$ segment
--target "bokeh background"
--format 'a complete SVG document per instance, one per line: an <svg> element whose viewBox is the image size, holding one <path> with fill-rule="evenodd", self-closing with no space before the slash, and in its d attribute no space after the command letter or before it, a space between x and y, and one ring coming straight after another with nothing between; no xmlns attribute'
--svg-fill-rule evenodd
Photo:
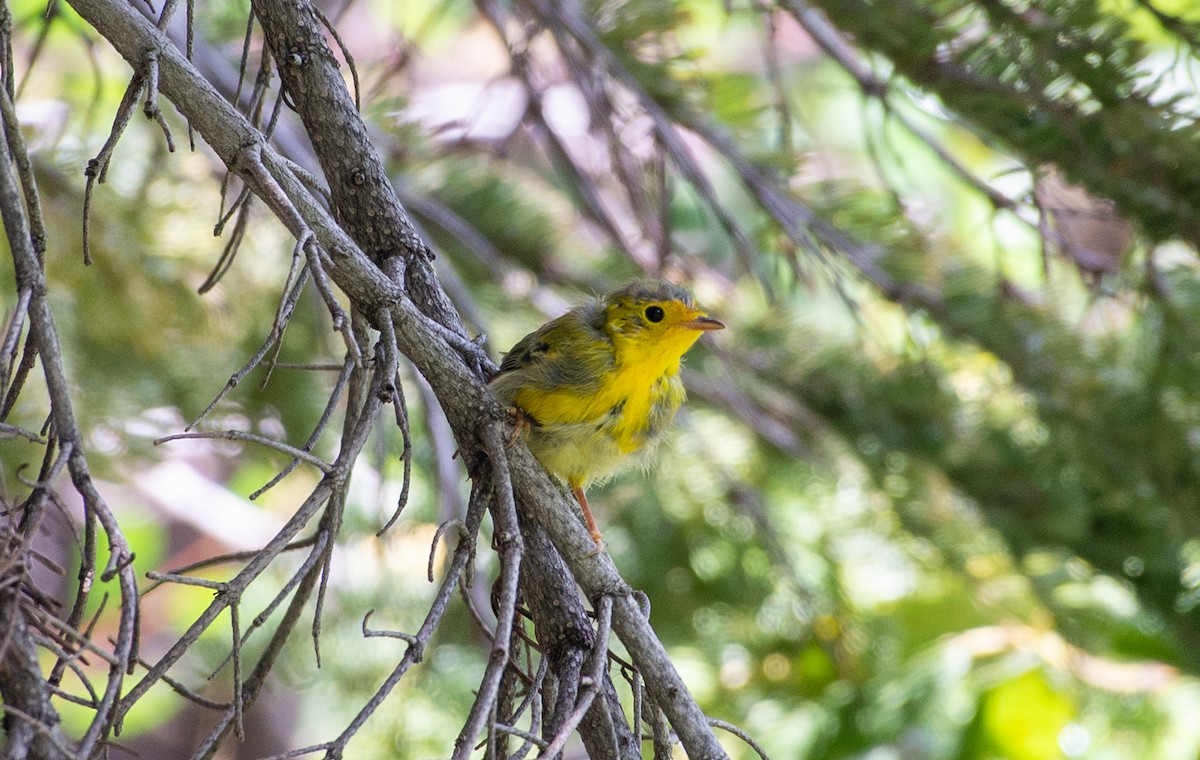
<svg viewBox="0 0 1200 760"><path fill-rule="evenodd" d="M825 3L833 24L808 4L647 0L583 3L581 16L628 79L619 82L554 27L545 5L357 0L324 6L354 58L364 110L409 210L435 248L445 288L494 357L549 317L631 278L658 274L685 282L730 328L704 339L685 362L690 400L652 469L624 473L589 493L618 569L652 601L652 620L702 707L752 734L773 759L1197 758L1200 748L1200 287L1193 205L1200 182L1195 83L1200 16L1191 2L1096 0ZM263 545L316 480L304 467L258 498L249 498L287 462L280 454L228 441L151 442L193 421L267 336L291 257L292 241L261 207L214 239L223 170L203 145L187 151L184 123L166 109L181 150L169 155L156 124L135 119L90 207L91 267L81 261L83 168L104 142L129 70L64 3L13 2L22 127L31 141L50 230L47 271L92 461L145 572ZM393 529L377 538L401 490L400 436L382 426L357 470L325 611L319 669L309 640L294 640L268 694L249 715L251 742L226 746L221 757L256 757L329 739L345 726L402 654L404 642L363 638L361 623L412 630L435 590L426 575L435 527L462 510L466 484L448 428L419 376L405 375L414 459L409 506ZM349 746L355 759L448 756L487 657L487 641L465 604L457 603L426 657ZM215 409L207 423L303 444L325 405L342 349L316 292L306 291L270 373L260 368ZM205 716L160 683L129 717L118 742L149 757L182 757ZM213 0L196 4L198 60L237 76L247 4ZM142 647L159 652L200 613L211 591L163 585L145 595ZM228 691L228 619L220 620L172 676L205 693ZM18 439L0 441L4 493L19 495L41 448ZM469 596L485 612L496 557L482 550ZM39 430L47 410L35 391L24 393L10 421ZM656 119L666 120L705 182L687 175L669 155ZM245 239L222 279L199 294L232 234ZM271 600L289 567L251 588L249 607ZM3 307L12 310L12 263L0 259ZM86 726L86 715L62 701L67 728ZM754 756L741 741L727 737L734 758Z"/></svg>

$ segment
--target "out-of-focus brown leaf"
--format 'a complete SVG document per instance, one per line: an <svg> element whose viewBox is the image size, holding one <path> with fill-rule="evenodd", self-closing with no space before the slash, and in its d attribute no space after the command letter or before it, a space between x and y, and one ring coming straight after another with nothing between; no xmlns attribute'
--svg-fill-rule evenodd
<svg viewBox="0 0 1200 760"><path fill-rule="evenodd" d="M1132 238L1132 226L1118 214L1112 201L1092 196L1082 187L1069 183L1055 166L1047 166L1035 181L1033 195L1042 217L1039 224L1049 247L1074 262L1081 272L1097 277L1117 272Z"/></svg>

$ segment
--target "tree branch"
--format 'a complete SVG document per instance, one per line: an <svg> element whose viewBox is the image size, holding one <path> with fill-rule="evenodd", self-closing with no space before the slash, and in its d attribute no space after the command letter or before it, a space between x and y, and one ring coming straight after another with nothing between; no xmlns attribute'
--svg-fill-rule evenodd
<svg viewBox="0 0 1200 760"><path fill-rule="evenodd" d="M412 255L425 249L398 231L381 231L369 226L359 234L378 233L392 245L412 243L408 257L392 257L385 276L324 210L286 163L241 116L206 83L162 34L128 6L111 0L70 0L72 6L104 35L132 65L141 60L146 48L159 47L159 86L227 165L247 182L298 239L311 232L330 256L329 276L365 314L377 314L379 306L388 306L399 350L412 361L432 386L466 455L479 456L481 420L507 418L502 409L459 353L430 325L428 313L444 328L462 332L456 316L444 306L444 298L423 256ZM508 451L514 493L522 519L539 521L562 551L574 575L589 595L615 594L613 627L646 677L648 688L663 708L691 757L720 759L726 756L649 624L626 594L629 589L606 555L590 556L595 546L567 500L523 445ZM319 64L336 68L324 42L288 33L267 31L274 50L284 55L284 76L297 75L287 87L296 98L301 83L326 81L310 70ZM258 1L254 7L265 24L282 24L282 30L319 24L303 4L268 9ZM349 186L333 192L335 199L351 187L383 189L375 175L357 177L364 183L356 185L356 172L375 171L373 160L360 158L355 162L334 164L350 171L335 178ZM308 106L333 111L336 105L321 100ZM323 124L350 124L342 114ZM330 137L329 133L312 134L314 144ZM292 538L281 534L281 547ZM390 250L385 247L372 251L374 255ZM371 151L368 142L358 147Z"/></svg>

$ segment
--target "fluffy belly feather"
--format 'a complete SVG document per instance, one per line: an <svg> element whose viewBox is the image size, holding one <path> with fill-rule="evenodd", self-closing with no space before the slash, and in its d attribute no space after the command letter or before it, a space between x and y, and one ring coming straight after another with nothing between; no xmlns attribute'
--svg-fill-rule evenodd
<svg viewBox="0 0 1200 760"><path fill-rule="evenodd" d="M646 462L682 403L685 395L681 381L674 374L662 376L637 393L631 394L606 406L606 411L584 422L559 422L536 424L530 430L528 444L535 457L552 473L580 485L608 477L625 464L642 464Z"/></svg>

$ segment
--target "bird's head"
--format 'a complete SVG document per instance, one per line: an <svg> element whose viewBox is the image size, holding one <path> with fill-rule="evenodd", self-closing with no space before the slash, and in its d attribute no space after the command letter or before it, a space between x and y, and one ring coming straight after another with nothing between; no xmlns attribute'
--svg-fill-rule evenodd
<svg viewBox="0 0 1200 760"><path fill-rule="evenodd" d="M725 325L696 306L689 292L681 286L668 282L656 281L635 281L605 296L603 300L604 330L609 335L620 354L629 354L635 361L656 359L666 363L676 362L704 332L723 329Z"/></svg>

